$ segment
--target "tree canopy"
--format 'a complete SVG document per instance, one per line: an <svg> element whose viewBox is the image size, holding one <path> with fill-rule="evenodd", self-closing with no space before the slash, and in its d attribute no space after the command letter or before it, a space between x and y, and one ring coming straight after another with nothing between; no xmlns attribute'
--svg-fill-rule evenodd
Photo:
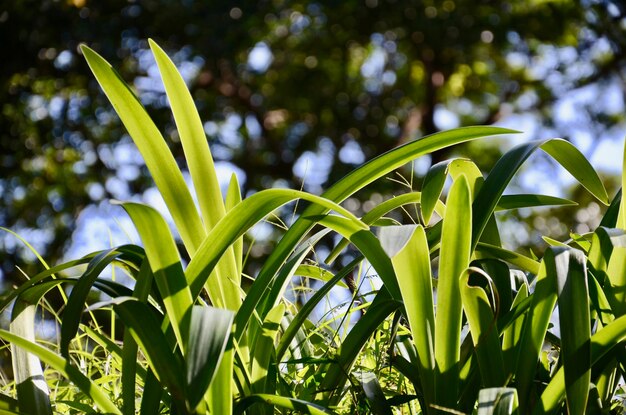
<svg viewBox="0 0 626 415"><path fill-rule="evenodd" d="M0 66L0 225L20 233L51 259L60 258L71 238L77 216L84 209L112 198L130 199L152 187L145 166L82 58L78 46L85 42L109 61L132 86L182 161L173 121L147 40L153 38L168 51L184 75L200 111L215 160L225 170L238 172L245 192L263 188L290 186L318 193L359 164L402 143L449 127L502 122L516 129L529 129L528 138L562 135L575 141L588 154L624 129L624 77L626 73L626 7L621 2L586 0L574 2L554 0L494 1L446 0L441 2L385 0L309 2L299 1L181 2L161 1L9 0L0 9L0 33L3 62ZM23 253L11 235L0 236L0 269L7 276ZM464 152L488 167L499 153L499 148L469 147ZM389 192L389 181L379 184L380 193ZM431 163L450 156L437 153Z"/></svg>

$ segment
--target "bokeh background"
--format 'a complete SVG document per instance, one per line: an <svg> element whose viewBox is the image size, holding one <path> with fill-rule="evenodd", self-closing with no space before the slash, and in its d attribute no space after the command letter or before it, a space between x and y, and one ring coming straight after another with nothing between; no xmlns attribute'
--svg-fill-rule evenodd
<svg viewBox="0 0 626 415"><path fill-rule="evenodd" d="M0 9L0 224L23 236L51 264L136 238L123 212L109 203L111 199L143 201L162 208L162 203L138 152L95 81L78 49L84 42L104 56L133 87L182 163L182 152L157 69L146 41L151 37L169 53L184 76L195 99L224 186L233 172L239 177L244 195L264 188L289 186L317 193L366 160L406 142L443 129L467 125L496 124L523 131L521 135L483 141L425 157L345 203L356 212L366 211L387 197L418 187L430 164L455 156L472 157L487 173L502 152L522 141L559 136L573 141L603 175L611 196L617 189L626 129L624 105L626 66L626 6L622 1L474 0L416 1L389 0L303 1L269 0L249 1L5 0ZM545 247L541 234L564 240L570 231L583 232L595 226L602 210L545 156L534 155L510 192L535 191L579 200L580 206L555 210L524 210L504 219L502 231L513 248L540 251ZM0 231L0 277L7 288L22 277L17 267L28 274L40 269L33 254L14 235ZM258 240L250 252L251 275L282 229L270 222L259 225L249 237Z"/></svg>

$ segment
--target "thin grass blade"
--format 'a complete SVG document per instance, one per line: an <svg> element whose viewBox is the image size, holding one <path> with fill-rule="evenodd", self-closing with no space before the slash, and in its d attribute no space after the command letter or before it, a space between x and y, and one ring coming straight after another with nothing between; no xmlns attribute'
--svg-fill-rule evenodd
<svg viewBox="0 0 626 415"><path fill-rule="evenodd" d="M94 404L103 412L118 415L122 415L120 411L109 398L109 394L105 392L68 361L59 355L46 348L8 331L0 329L0 338L4 339L36 356L43 362L57 371L75 385L88 397L93 400Z"/></svg>

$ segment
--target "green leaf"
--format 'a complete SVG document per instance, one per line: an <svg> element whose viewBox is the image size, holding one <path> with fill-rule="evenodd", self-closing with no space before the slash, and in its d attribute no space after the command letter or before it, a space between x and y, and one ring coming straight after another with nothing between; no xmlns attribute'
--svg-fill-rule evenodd
<svg viewBox="0 0 626 415"><path fill-rule="evenodd" d="M462 317L462 306L459 287L459 276L469 266L471 249L472 221L471 196L468 182L463 174L452 185L447 201L446 213L443 221L442 238L439 258L439 269L437 295L437 310L435 322L435 351L436 371L435 383L437 404L446 407L452 407L456 405L459 377L460 341Z"/></svg>
<svg viewBox="0 0 626 415"><path fill-rule="evenodd" d="M294 275L304 277L321 281L326 282L330 280L334 277L333 273L317 265L300 264L294 273ZM336 285L343 288L348 288L346 284L341 281L337 281Z"/></svg>
<svg viewBox="0 0 626 415"><path fill-rule="evenodd" d="M94 404L102 411L106 413L122 415L120 411L109 398L109 395L87 377L77 368L72 365L69 361L49 350L20 336L4 330L0 329L0 338L13 344L36 356L46 364L50 366L60 374L68 379L88 397L93 400Z"/></svg>
<svg viewBox="0 0 626 415"><path fill-rule="evenodd" d="M435 398L434 381L435 357L434 353L435 343L435 323L433 293L429 249L424 229L421 225L404 225L406 226L380 228L379 236L382 247L390 257L397 277L413 341L417 350L418 366L426 407L433 403Z"/></svg>
<svg viewBox="0 0 626 415"><path fill-rule="evenodd" d="M189 329L190 309L193 303L191 295L178 253L177 247L167 224L163 218L155 209L148 206L136 203L125 203L121 205L130 216L143 242L148 260L158 288L162 296L169 320L172 324L178 343L185 354L186 354Z"/></svg>
<svg viewBox="0 0 626 415"><path fill-rule="evenodd" d="M135 415L135 408L136 375L139 370L145 371L142 366L138 364L137 359L138 346L131 333L129 328L125 326L124 331L122 355L122 372L121 376L122 384L122 389L123 409L124 415ZM146 302L152 286L153 277L148 260L145 258L137 275L137 281L133 292L133 296L142 302ZM150 388L144 388L144 392L149 393Z"/></svg>
<svg viewBox="0 0 626 415"><path fill-rule="evenodd" d="M503 332L502 349L502 354L505 365L505 369L506 377L509 378L513 373L515 369L515 364L519 357L520 348L518 347L521 337L522 329L524 324L525 314L520 313ZM512 310L528 298L528 285L523 283L514 300L511 308Z"/></svg>
<svg viewBox="0 0 626 415"><path fill-rule="evenodd" d="M534 383L535 372L540 352L542 348L552 313L557 300L557 293L556 282L553 276L556 271L555 255L564 248L548 248L545 253L537 276L535 289L531 298L531 304L527 315L524 320L524 325L518 351L519 358L516 370L517 387L522 413L526 413L530 402L530 396Z"/></svg>
<svg viewBox="0 0 626 415"><path fill-rule="evenodd" d="M622 316L600 330L593 335L590 340L591 344L590 350L592 367L611 352L620 352L621 350L614 348L618 345L626 340L626 316ZM551 413L555 411L565 397L566 385L563 367L561 367L551 379L548 385L541 395L540 399L534 409L533 414L540 414Z"/></svg>
<svg viewBox="0 0 626 415"><path fill-rule="evenodd" d="M591 375L590 339L591 335L589 303L589 297L587 285L586 257L580 250L568 249L558 252L555 256L556 269L553 275L556 280L561 340L561 352L560 359L563 364L565 378L568 413L574 415L578 414L583 415L586 409Z"/></svg>
<svg viewBox="0 0 626 415"><path fill-rule="evenodd" d="M516 266L525 271L535 275L539 272L540 263L533 259L512 251L496 246L481 242L476 247L476 252L487 254L494 258L496 258Z"/></svg>
<svg viewBox="0 0 626 415"><path fill-rule="evenodd" d="M497 388L489 388L480 390L478 401L478 415L510 415L517 414L518 409L517 394L516 389L512 388L499 387Z"/></svg>
<svg viewBox="0 0 626 415"><path fill-rule="evenodd" d="M239 183L236 174L233 173L230 180L225 203L226 210L231 210L235 206L242 201ZM233 243L233 249L236 263L237 267L237 275L240 277L242 273L243 263L243 237L241 237Z"/></svg>
<svg viewBox="0 0 626 415"><path fill-rule="evenodd" d="M151 174L170 212L187 250L192 255L200 245L206 235L202 222L187 186L172 154L159 131L133 92L106 60L85 45L81 45L81 49L89 66L142 155Z"/></svg>
<svg viewBox="0 0 626 415"><path fill-rule="evenodd" d="M483 387L500 387L506 384L504 365L496 323L496 303L495 296L491 301L482 287L474 285L470 280L471 275L483 276L491 287L493 293L495 289L493 281L485 272L478 268L470 267L460 275L460 290L463 307L469 326L471 335L480 369Z"/></svg>
<svg viewBox="0 0 626 415"><path fill-rule="evenodd" d="M171 350L165 334L161 331L161 323L151 307L131 297L122 297L106 302L92 306L99 307L111 304L141 349L149 365L162 384L166 386L175 402L183 406L186 397L185 390L184 363L180 354Z"/></svg>
<svg viewBox="0 0 626 415"><path fill-rule="evenodd" d="M569 142L562 139L556 138L547 141L540 146L542 150L548 154L569 172L587 191L601 202L608 206L610 201L607 193L602 181L595 170L589 162L579 150Z"/></svg>
<svg viewBox="0 0 626 415"><path fill-rule="evenodd" d="M566 199L551 196L534 194L516 194L514 195L502 195L496 207L496 211L517 209L530 207L551 206L570 206L577 205L576 202Z"/></svg>
<svg viewBox="0 0 626 415"><path fill-rule="evenodd" d="M202 123L192 97L182 77L169 57L153 40L149 38L149 44L158 66L174 117L189 170L196 192L205 228L207 232L225 215L225 209L213 160Z"/></svg>
<svg viewBox="0 0 626 415"><path fill-rule="evenodd" d="M622 204L622 188L620 188L606 211L599 225L600 226L608 228L615 228L618 222L618 218Z"/></svg>
<svg viewBox="0 0 626 415"><path fill-rule="evenodd" d="M324 415L333 414L333 412L328 409L316 404L298 399L281 396L265 394L254 394L245 397L236 403L233 414L238 415L244 414L247 409L251 406L258 403L266 404L276 406L297 412L298 413L314 415Z"/></svg>
<svg viewBox="0 0 626 415"><path fill-rule="evenodd" d="M61 330L60 349L61 353L65 358L69 358L69 344L76 334L81 320L85 302L94 282L106 267L121 254L115 250L109 250L98 253L89 264L86 270L73 288L63 311L62 317Z"/></svg>
<svg viewBox="0 0 626 415"><path fill-rule="evenodd" d="M475 214L473 220L473 232L472 247L475 247L479 240L504 191L512 178L527 158L535 151L540 148L550 155L558 162L595 197L602 203L608 204L608 196L600 178L587 159L570 143L561 139L547 139L522 144L509 151L500 158L485 181L474 201L473 208Z"/></svg>
<svg viewBox="0 0 626 415"><path fill-rule="evenodd" d="M605 290L608 300L615 315L620 316L626 314L626 246L614 246L607 267L606 273L608 277L608 284L605 283Z"/></svg>
<svg viewBox="0 0 626 415"><path fill-rule="evenodd" d="M231 332L231 328L234 315L231 311L205 306L193 306L191 313L191 322L188 345L188 353L185 360L186 366L187 391L190 408L196 408L203 398L215 374L226 348Z"/></svg>
<svg viewBox="0 0 626 415"><path fill-rule="evenodd" d="M421 212L422 216L422 220L425 225L429 224L437 202L440 198L447 176L449 163L453 160L445 160L431 166L429 170L424 177L422 188Z"/></svg>
<svg viewBox="0 0 626 415"><path fill-rule="evenodd" d="M269 393L274 392L268 388L271 383L268 375L271 371L270 365L276 364L276 360L274 344L276 340L280 326L280 324L285 312L285 305L281 302L270 311L263 322L261 332L254 345L251 375L252 391L255 393Z"/></svg>

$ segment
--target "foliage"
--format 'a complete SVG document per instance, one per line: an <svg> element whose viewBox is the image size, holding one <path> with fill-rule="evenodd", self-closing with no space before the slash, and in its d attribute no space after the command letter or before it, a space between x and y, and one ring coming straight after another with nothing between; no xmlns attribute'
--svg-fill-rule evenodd
<svg viewBox="0 0 626 415"><path fill-rule="evenodd" d="M9 0L0 9L0 39L0 52L6 61L0 67L0 189L0 226L10 227L37 242L37 248L55 263L62 259L69 243L81 235L71 233L83 218L105 209L106 201L144 193L154 185L140 156L131 151L133 145L80 57L79 43L86 42L110 60L136 92L163 134L175 143L178 137L146 38L158 39L182 69L205 125L217 162L234 164L246 174L240 176L243 193L276 186L298 188L303 184L315 193L340 179L359 163L413 139L448 127L436 120L435 113L453 113L461 126L490 124L514 114L534 117L547 129L525 127L532 139L558 135L575 140L588 135L594 142L583 147L589 156L602 140L610 141L615 127L624 121L619 91L625 68L624 7L620 1L520 1L476 2L472 0L422 1L369 0L332 2L296 1L182 2L159 1ZM16 283L15 264L35 273L32 257L9 237L1 239L0 267L4 277ZM489 169L502 150L483 143L462 150L483 169ZM248 64L253 51L264 50L264 44L273 57L267 70ZM361 201L365 204L369 195L392 193L390 181L380 181L366 188ZM549 227L552 236L562 236L573 224L566 221L571 212L562 213L563 223ZM433 164L450 156L452 147L433 153ZM518 242L535 247L541 240L536 234ZM251 252L250 261L272 249L271 245ZM171 145L176 161L184 160L180 146ZM562 119L560 106L570 108L570 118ZM577 94L592 98L562 101ZM130 160L116 156L131 153Z"/></svg>
<svg viewBox="0 0 626 415"><path fill-rule="evenodd" d="M168 223L154 208L135 202L121 203L139 233L144 246L126 245L53 266L35 275L1 300L0 309L12 307L11 330L0 330L0 337L12 345L16 398L4 395L0 402L5 413L68 411L117 413L305 413L362 412L388 414L403 410L431 414L453 411L506 414L582 413L609 409L623 394L616 381L623 373L622 351L626 333L624 298L626 268L626 204L619 195L611 200L593 167L573 145L562 139L538 140L518 145L504 154L485 177L471 160L455 159L434 165L426 176L420 192L415 190L384 202L360 219L340 204L350 196L416 158L456 144L513 131L495 127L468 127L437 133L395 148L352 171L320 196L289 189L268 189L242 199L235 178L223 202L212 160L193 101L172 61L155 43L151 43L175 118L198 202L194 202L170 150L135 95L102 57L84 45L82 49L91 69L140 150L167 205L189 261L185 266ZM600 203L610 205L599 229L558 242L539 259L507 250L500 239L495 211L553 204L566 205L572 201L540 195L502 195L521 166L539 148L561 165ZM245 265L241 239L245 232L278 208L296 200L308 201L248 287L242 287ZM59 344L47 347L34 340L34 309L46 301L46 294L65 286L73 287L68 296L60 289L64 301ZM353 261L335 270L316 260L316 244L335 232L358 251ZM347 304L317 323L311 313L343 279L351 291ZM288 301L289 287L295 275L318 279L323 284L302 301ZM124 327L123 341L100 328L102 309L115 314ZM109 265L135 279L132 289L101 275ZM415 207L414 224L400 224L393 217L393 211ZM108 299L85 306L91 289L106 294ZM550 319L557 303L559 330L550 330ZM453 180L444 203L440 200L448 176ZM545 346L552 347L558 363L551 362ZM378 287L365 286L375 276L383 283ZM43 374L39 360L52 369ZM334 251L325 261L331 264L338 253ZM350 249L340 240L337 250Z"/></svg>

